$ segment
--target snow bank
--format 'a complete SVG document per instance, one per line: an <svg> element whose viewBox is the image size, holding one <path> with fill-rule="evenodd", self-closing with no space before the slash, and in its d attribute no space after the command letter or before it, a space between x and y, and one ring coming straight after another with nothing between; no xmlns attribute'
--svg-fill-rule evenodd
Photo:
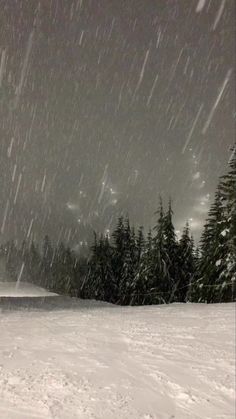
<svg viewBox="0 0 236 419"><path fill-rule="evenodd" d="M20 284L17 288L16 283L17 282L0 282L0 297L41 297L52 296L56 296L57 294L49 292L44 289L34 285L28 283L22 282L20 282Z"/></svg>
<svg viewBox="0 0 236 419"><path fill-rule="evenodd" d="M75 309L75 299L68 310L40 311L12 311L0 313L0 417L6 419L60 418L65 419L175 419L234 419L234 350L235 304L205 305L181 304L166 306L132 307L116 307L106 304L76 301L79 309Z"/></svg>

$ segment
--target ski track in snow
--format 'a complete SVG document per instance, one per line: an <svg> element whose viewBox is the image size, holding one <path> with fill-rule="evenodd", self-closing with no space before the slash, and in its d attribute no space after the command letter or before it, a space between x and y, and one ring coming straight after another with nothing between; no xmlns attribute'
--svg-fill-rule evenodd
<svg viewBox="0 0 236 419"><path fill-rule="evenodd" d="M77 309L61 309L50 311L35 310L3 311L0 314L1 337L0 342L0 417L6 419L52 418L65 419L81 418L108 419L227 419L234 418L234 324L235 304L208 305L178 304L167 306L127 307L116 307L106 304L81 302L77 299Z"/></svg>

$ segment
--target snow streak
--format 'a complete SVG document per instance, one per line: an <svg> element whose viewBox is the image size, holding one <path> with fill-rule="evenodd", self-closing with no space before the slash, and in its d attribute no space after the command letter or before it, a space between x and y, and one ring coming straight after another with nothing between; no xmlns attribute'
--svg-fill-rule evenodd
<svg viewBox="0 0 236 419"><path fill-rule="evenodd" d="M14 104L14 108L16 108L18 104L21 93L25 80L27 72L30 54L32 49L34 36L34 30L32 30L32 31L30 34L27 45L26 52L24 60L19 83L16 89L16 96Z"/></svg>
<svg viewBox="0 0 236 419"><path fill-rule="evenodd" d="M226 1L224 0L222 0L221 4L215 19L213 26L213 30L215 30L220 20L224 10L224 8Z"/></svg>
<svg viewBox="0 0 236 419"><path fill-rule="evenodd" d="M198 111L198 112L194 121L191 129L188 136L184 146L182 150L182 154L184 154L188 145L189 145L193 133L196 125L200 116L201 112L203 108L203 104L202 103Z"/></svg>
<svg viewBox="0 0 236 419"><path fill-rule="evenodd" d="M206 0L199 0L196 8L196 12L198 13L202 11L206 3Z"/></svg>
<svg viewBox="0 0 236 419"><path fill-rule="evenodd" d="M147 102L147 106L149 106L151 100L156 86L156 84L158 80L158 73L156 76L150 92Z"/></svg>
<svg viewBox="0 0 236 419"><path fill-rule="evenodd" d="M145 70L147 62L149 56L150 50L147 50L144 60L143 64L139 78L137 85L135 89L134 95L135 95L139 88L142 82L145 72Z"/></svg>
<svg viewBox="0 0 236 419"><path fill-rule="evenodd" d="M223 95L225 89L229 81L232 71L232 69L231 69L229 70L228 71L226 77L221 87L220 91L216 100L212 108L208 118L203 128L202 133L205 134L210 124L215 112L218 105Z"/></svg>

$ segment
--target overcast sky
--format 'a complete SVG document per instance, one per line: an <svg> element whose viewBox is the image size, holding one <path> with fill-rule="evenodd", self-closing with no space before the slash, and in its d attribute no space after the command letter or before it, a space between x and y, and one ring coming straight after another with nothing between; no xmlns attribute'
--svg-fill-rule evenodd
<svg viewBox="0 0 236 419"><path fill-rule="evenodd" d="M54 0L40 1L0 0L1 13L0 22L0 207L1 241L11 238L35 237L36 241L48 232L55 240L61 238L74 244L87 239L87 229L109 230L120 213L128 214L135 225L152 226L160 194L166 202L172 196L176 229L181 229L188 218L194 234L198 238L219 177L226 170L230 147L234 142L235 105L234 88L235 38L235 19L234 0Z"/></svg>

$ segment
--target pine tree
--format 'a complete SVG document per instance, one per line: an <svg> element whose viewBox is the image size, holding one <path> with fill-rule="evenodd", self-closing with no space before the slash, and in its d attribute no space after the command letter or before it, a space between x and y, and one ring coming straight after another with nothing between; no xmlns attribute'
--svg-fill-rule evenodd
<svg viewBox="0 0 236 419"><path fill-rule="evenodd" d="M179 277L178 284L176 292L176 301L181 302L186 302L187 299L191 299L191 290L190 285L193 281L196 267L196 260L194 254L194 244L193 239L190 235L190 230L188 222L183 231L183 233L179 243L178 251L179 269Z"/></svg>
<svg viewBox="0 0 236 419"><path fill-rule="evenodd" d="M175 301L175 293L178 286L179 280L179 273L180 269L179 265L178 250L176 236L174 227L172 219L173 215L171 201L169 201L168 209L166 214L164 217L164 225L163 229L164 233L164 255L166 270L165 280L166 282L165 287L166 293L169 293L168 302Z"/></svg>
<svg viewBox="0 0 236 419"><path fill-rule="evenodd" d="M137 242L138 256L137 260L137 264L135 276L132 286L131 305L138 305L149 304L152 302L151 287L153 283L153 274L152 270L153 264L152 265L153 257L153 244L152 233L150 229L148 233L147 240L145 241L143 233L143 229L141 226L138 231Z"/></svg>
<svg viewBox="0 0 236 419"><path fill-rule="evenodd" d="M146 285L147 292L151 292L151 288L154 281L155 270L155 266L153 261L155 256L154 251L154 241L152 235L152 231L150 228L149 230L146 241L145 245L145 249L143 255L143 257L141 263L144 269L141 269L141 272L143 272ZM147 298L150 304L151 300L150 296L149 295L145 300L145 302Z"/></svg>
<svg viewBox="0 0 236 419"><path fill-rule="evenodd" d="M63 292L64 288L64 283L63 285L65 273L65 259L66 249L65 245L61 241L57 246L54 251L50 267L50 269L52 273L52 280L50 284L50 290L60 294L61 293Z"/></svg>
<svg viewBox="0 0 236 419"><path fill-rule="evenodd" d="M73 295L75 294L75 258L72 251L61 242L56 249L55 249L50 267L51 280L49 285L49 289L60 294Z"/></svg>
<svg viewBox="0 0 236 419"><path fill-rule="evenodd" d="M24 261L25 265L25 271L27 275L28 281L37 285L40 285L41 280L40 276L41 258L38 250L34 242L33 241L28 245L27 246L26 242L23 242L21 249L22 260Z"/></svg>
<svg viewBox="0 0 236 419"><path fill-rule="evenodd" d="M154 228L155 235L153 239L153 244L152 271L152 284L150 284L150 291L152 295L152 304L165 303L168 301L169 291L169 285L167 267L166 260L165 235L165 217L163 208L162 199L160 198L159 210L154 214L158 215L158 220L156 225Z"/></svg>
<svg viewBox="0 0 236 419"><path fill-rule="evenodd" d="M78 298L84 298L84 292L83 288L88 274L89 261L88 257L86 257L79 255L81 256L75 256L74 270L75 278L75 287L73 295L74 296Z"/></svg>
<svg viewBox="0 0 236 419"><path fill-rule="evenodd" d="M231 299L234 301L236 298L236 143L232 150L232 154L229 163L229 170L227 175L221 177L220 188L222 194L223 200L225 207L225 215L226 219L225 228L222 232L226 239L228 252L227 259L227 266L224 275L226 277L229 284L229 286L231 282Z"/></svg>
<svg viewBox="0 0 236 419"><path fill-rule="evenodd" d="M125 228L124 221L123 217L119 217L117 225L112 235L113 245L112 266L112 270L114 275L114 279L116 284L115 288L118 292L117 291L117 295L114 295L114 297L118 301L120 298L120 290L121 286L120 282L123 275L125 256L126 249L125 246L126 241L127 237L127 232Z"/></svg>
<svg viewBox="0 0 236 419"><path fill-rule="evenodd" d="M122 262L123 264L119 284L119 303L125 305L129 304L131 299L131 293L137 267L137 251L135 233L134 229L131 230L130 223L127 217L124 224L124 229L123 252L123 260Z"/></svg>
<svg viewBox="0 0 236 419"><path fill-rule="evenodd" d="M86 298L93 298L105 301L116 303L118 298L118 291L117 286L113 272L112 265L112 254L113 252L108 237L101 236L98 242L96 234L95 233L94 240L94 244L92 248L92 256L89 265L88 273L85 281L82 288L83 296Z"/></svg>
<svg viewBox="0 0 236 419"><path fill-rule="evenodd" d="M136 239L137 247L137 263L139 263L141 259L144 249L145 244L145 240L143 230L143 228L144 227L140 226L137 233L137 241Z"/></svg>
<svg viewBox="0 0 236 419"><path fill-rule="evenodd" d="M94 242L91 248L92 256L91 254L90 260L88 266L88 271L81 286L80 293L81 297L84 298L95 298L96 290L96 284L99 262L99 248L98 244L97 235L98 234L94 233Z"/></svg>
<svg viewBox="0 0 236 419"><path fill-rule="evenodd" d="M102 285L103 300L108 302L117 303L118 286L117 283L116 279L113 272L112 260L113 254L113 250L110 243L108 236L105 236L105 237L102 242L101 260L100 267L102 270L102 276L103 280Z"/></svg>
<svg viewBox="0 0 236 419"><path fill-rule="evenodd" d="M204 230L201 241L201 256L199 266L198 279L194 281L191 286L192 299L195 301L210 302L219 302L224 299L225 289L227 285L227 280L224 274L226 268L227 248L225 235L221 233L225 230L225 210L220 189L218 188L216 193L214 202L211 207L209 212L207 221L204 227Z"/></svg>
<svg viewBox="0 0 236 419"><path fill-rule="evenodd" d="M51 242L48 235L46 235L44 239L43 246L43 252L41 264L41 280L42 286L47 287L45 288L51 289L53 280L52 273L52 266L53 262L54 252Z"/></svg>
<svg viewBox="0 0 236 419"><path fill-rule="evenodd" d="M66 294L72 296L76 294L76 290L75 289L76 285L75 266L75 257L73 253L69 247L67 246L65 251L64 264L64 269L65 275L63 279L63 294Z"/></svg>
<svg viewBox="0 0 236 419"><path fill-rule="evenodd" d="M11 241L7 242L5 246L6 262L6 269L9 274L10 279L14 281L16 281L22 264L21 260L16 244L12 239Z"/></svg>

